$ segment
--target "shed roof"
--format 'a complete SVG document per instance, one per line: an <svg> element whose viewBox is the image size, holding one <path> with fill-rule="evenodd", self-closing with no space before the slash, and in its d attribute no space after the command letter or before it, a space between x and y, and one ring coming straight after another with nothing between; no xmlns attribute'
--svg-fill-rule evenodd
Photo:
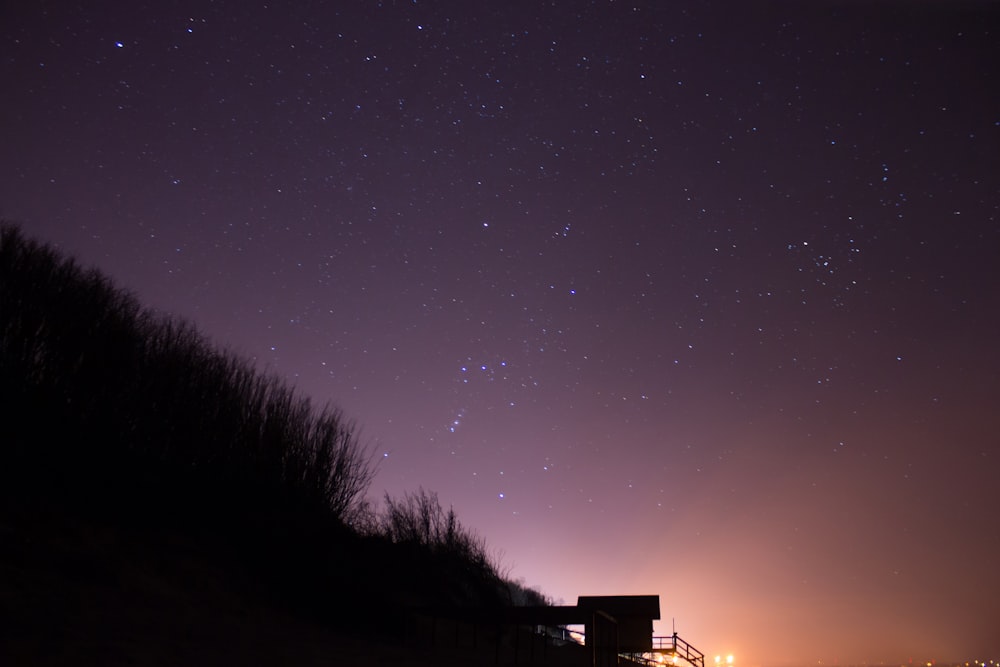
<svg viewBox="0 0 1000 667"><path fill-rule="evenodd" d="M577 604L579 608L591 611L602 611L616 618L640 617L655 620L660 620L659 595L629 595L627 596L579 596Z"/></svg>

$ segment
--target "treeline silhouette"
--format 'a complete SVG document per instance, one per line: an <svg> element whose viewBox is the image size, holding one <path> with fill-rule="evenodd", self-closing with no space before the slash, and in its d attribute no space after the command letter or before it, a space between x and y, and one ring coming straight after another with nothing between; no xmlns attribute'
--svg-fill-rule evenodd
<svg viewBox="0 0 1000 667"><path fill-rule="evenodd" d="M323 613L350 607L352 616L419 604L490 605L545 601L538 593L506 580L482 539L461 525L452 510L444 512L435 494L421 490L397 500L387 496L382 510L374 510L365 499L377 467L354 426L336 407L317 407L276 377L259 372L248 360L214 347L189 323L152 312L98 271L85 269L48 245L26 238L18 227L6 223L0 227L0 495L6 511L59 514L112 524L124 531L152 533L173 531L198 536L280 601Z"/></svg>

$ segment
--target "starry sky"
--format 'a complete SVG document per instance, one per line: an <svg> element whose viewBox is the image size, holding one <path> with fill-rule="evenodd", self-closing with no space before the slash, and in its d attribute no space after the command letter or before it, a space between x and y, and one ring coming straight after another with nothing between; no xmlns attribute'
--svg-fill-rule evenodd
<svg viewBox="0 0 1000 667"><path fill-rule="evenodd" d="M709 656L732 653L740 667L1000 658L1000 415L1000 268L1000 5L965 2L486 2L411 0L283 3L169 0L162 2L10 2L0 7L0 216L113 277L149 306L193 320L212 341L252 358L316 400L343 408L382 462L371 495L431 489L494 548L512 576L567 604L582 594L659 594L663 618L657 634L677 633Z"/></svg>

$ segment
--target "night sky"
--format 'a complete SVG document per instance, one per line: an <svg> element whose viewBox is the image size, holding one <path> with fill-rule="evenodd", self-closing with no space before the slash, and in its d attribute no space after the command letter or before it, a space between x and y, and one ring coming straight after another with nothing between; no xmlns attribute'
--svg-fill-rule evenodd
<svg viewBox="0 0 1000 667"><path fill-rule="evenodd" d="M498 552L510 575L567 604L582 594L659 594L663 618L657 634L673 630L709 656L735 654L737 667L1000 658L1000 268L1000 6L959 2L521 2L267 2L214 2L7 2L0 13L0 216L111 276L147 305L194 321L211 340L255 360L322 404L331 401L355 420L381 463L371 497L431 489Z"/></svg>

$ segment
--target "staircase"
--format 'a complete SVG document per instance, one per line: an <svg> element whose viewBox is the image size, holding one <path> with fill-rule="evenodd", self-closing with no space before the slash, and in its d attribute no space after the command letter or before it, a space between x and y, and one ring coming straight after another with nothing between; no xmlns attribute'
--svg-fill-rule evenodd
<svg viewBox="0 0 1000 667"><path fill-rule="evenodd" d="M674 633L672 636L653 637L653 649L651 658L647 659L649 664L679 664L679 660L683 660L692 667L705 667L704 654Z"/></svg>

